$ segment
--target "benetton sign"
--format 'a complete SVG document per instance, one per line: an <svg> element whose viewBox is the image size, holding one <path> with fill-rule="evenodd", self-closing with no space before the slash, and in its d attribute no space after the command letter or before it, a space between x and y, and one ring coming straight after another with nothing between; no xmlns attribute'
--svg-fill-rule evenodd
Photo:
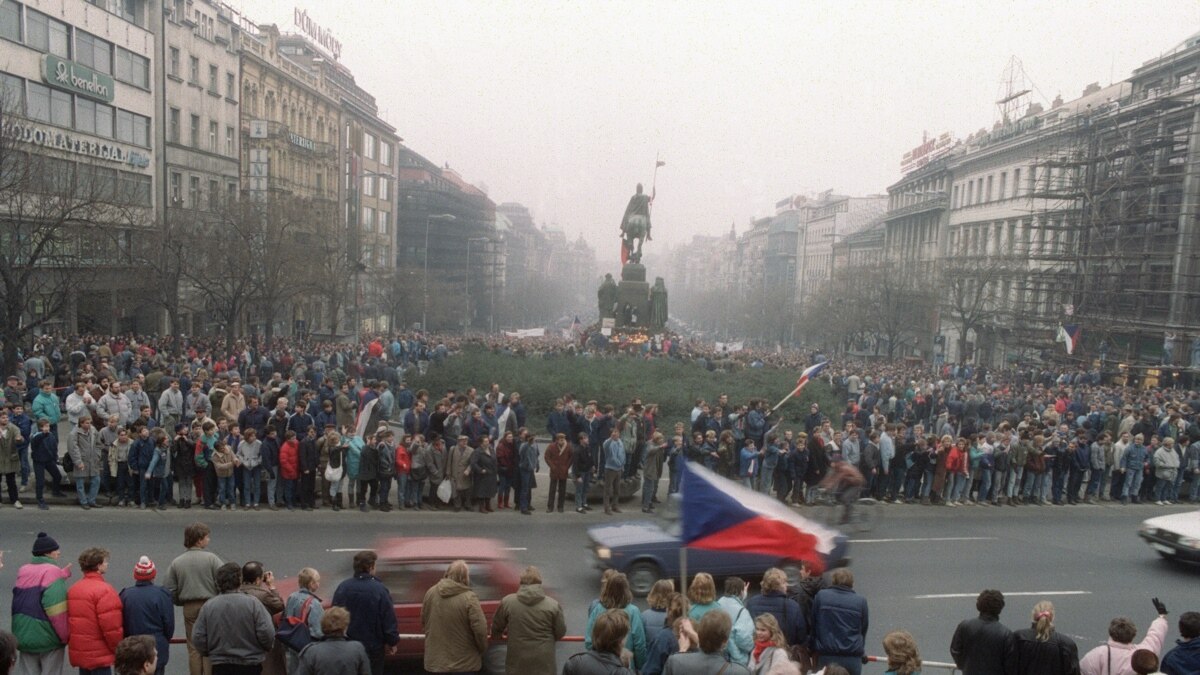
<svg viewBox="0 0 1200 675"><path fill-rule="evenodd" d="M111 76L95 71L87 67L51 54L44 54L42 65L42 76L46 83L59 88L109 103L113 102L115 92L114 81Z"/></svg>
<svg viewBox="0 0 1200 675"><path fill-rule="evenodd" d="M309 18L306 11L299 8L294 8L294 24L330 53L335 60L340 58L342 45L330 32Z"/></svg>

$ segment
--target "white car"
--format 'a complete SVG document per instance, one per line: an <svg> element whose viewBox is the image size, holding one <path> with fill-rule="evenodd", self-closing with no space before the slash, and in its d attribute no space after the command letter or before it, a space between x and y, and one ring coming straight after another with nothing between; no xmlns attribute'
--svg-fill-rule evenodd
<svg viewBox="0 0 1200 675"><path fill-rule="evenodd" d="M1166 559L1200 563L1200 510L1176 514L1161 516L1145 520L1137 533L1155 550Z"/></svg>

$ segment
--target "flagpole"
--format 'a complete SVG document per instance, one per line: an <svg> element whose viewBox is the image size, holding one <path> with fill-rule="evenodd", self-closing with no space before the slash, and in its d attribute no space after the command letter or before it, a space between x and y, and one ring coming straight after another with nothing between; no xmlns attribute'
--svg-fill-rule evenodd
<svg viewBox="0 0 1200 675"><path fill-rule="evenodd" d="M687 589L687 549L686 545L681 545L680 550L680 592L686 595Z"/></svg>
<svg viewBox="0 0 1200 675"><path fill-rule="evenodd" d="M773 413L779 408L796 395L803 389L803 386L799 386L791 392L782 400L772 408L771 408L770 412Z"/></svg>

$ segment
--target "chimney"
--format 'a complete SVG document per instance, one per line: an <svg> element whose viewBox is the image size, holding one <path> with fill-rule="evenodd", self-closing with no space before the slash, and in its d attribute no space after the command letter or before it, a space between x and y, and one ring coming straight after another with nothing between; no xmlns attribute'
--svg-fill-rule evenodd
<svg viewBox="0 0 1200 675"><path fill-rule="evenodd" d="M1052 103L1052 109L1057 108L1062 106L1064 102L1062 98L1061 94L1058 94Z"/></svg>
<svg viewBox="0 0 1200 675"><path fill-rule="evenodd" d="M1098 92L1101 88L1098 82L1093 82L1085 87L1083 91L1082 95L1085 96Z"/></svg>

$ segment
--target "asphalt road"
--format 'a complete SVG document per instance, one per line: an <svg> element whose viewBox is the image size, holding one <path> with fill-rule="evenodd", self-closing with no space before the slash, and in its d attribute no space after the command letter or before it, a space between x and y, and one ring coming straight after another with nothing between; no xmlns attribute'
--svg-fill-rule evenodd
<svg viewBox="0 0 1200 675"><path fill-rule="evenodd" d="M1141 520L1162 513L1186 511L1185 507L1101 506L940 508L889 505L882 529L855 537L850 549L857 589L870 600L869 652L882 653L880 642L886 631L902 627L915 635L925 660L947 661L950 637L958 621L974 614L974 597L981 588L999 588L1009 596L1002 620L1011 627L1026 624L1033 604L1045 597L1056 603L1058 630L1074 636L1083 651L1104 641L1110 618L1126 614L1143 630L1154 616L1150 597L1161 597L1173 614L1168 646L1178 637L1173 620L1182 611L1200 609L1200 598L1195 591L1200 571L1164 562L1135 535ZM602 514L544 513L524 517L508 511L489 515L442 512L272 512L142 511L112 508L85 512L73 507L21 511L0 507L0 547L5 551L5 568L0 571L0 586L10 588L38 530L49 531L61 544L67 561L88 545L101 545L113 552L108 580L119 588L132 583L132 566L140 554L151 555L163 575L171 559L182 550L182 528L198 518L214 527L211 549L227 560L259 559L280 578L294 576L302 566L322 569L326 595L349 573L352 554L383 536L441 535L497 537L508 543L519 563L540 565L548 585L566 608L568 634L582 633L588 602L597 594L597 578L587 550L586 526L613 521ZM11 602L3 602L0 620L8 626ZM171 671L184 664L181 650L175 649ZM641 515L631 508L623 515L631 519ZM576 649L565 645L560 655Z"/></svg>

